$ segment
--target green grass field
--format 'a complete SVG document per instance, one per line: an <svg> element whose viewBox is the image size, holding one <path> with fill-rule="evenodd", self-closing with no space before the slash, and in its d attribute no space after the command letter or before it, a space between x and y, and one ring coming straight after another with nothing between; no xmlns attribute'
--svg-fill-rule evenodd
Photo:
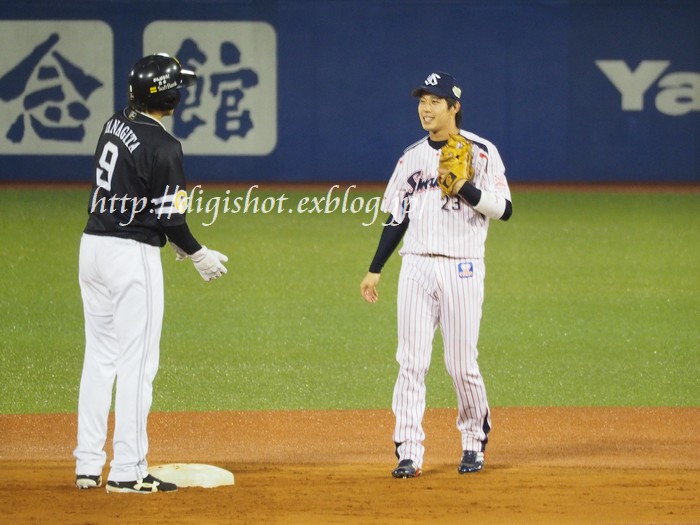
<svg viewBox="0 0 700 525"><path fill-rule="evenodd" d="M514 217L507 223L492 223L487 244L487 281L480 347L480 363L492 406L697 406L700 402L700 193L551 192L514 190ZM365 304L358 289L376 247L382 216L371 226L372 213L222 213L212 225L212 213L192 213L189 226L203 243L229 255L229 274L218 282L204 283L189 261L176 263L169 247L162 249L165 277L166 308L159 375L156 379L153 410L243 410L389 407L395 374L396 288L401 258L395 253L383 273L378 305ZM19 189L0 189L0 246L3 270L0 274L0 413L75 412L83 353L83 319L77 276L78 245L86 217L87 189ZM455 407L454 394L444 367L438 333L428 385L429 407ZM305 196L325 196L328 190L258 191L260 199L286 194L290 208ZM351 196L368 200L379 193L354 191ZM203 194L225 196L222 189ZM236 189L229 196L242 195L246 190Z"/></svg>

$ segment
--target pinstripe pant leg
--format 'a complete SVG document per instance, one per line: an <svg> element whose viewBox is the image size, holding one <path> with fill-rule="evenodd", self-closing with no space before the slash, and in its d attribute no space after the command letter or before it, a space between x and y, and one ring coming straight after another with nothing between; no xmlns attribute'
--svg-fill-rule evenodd
<svg viewBox="0 0 700 525"><path fill-rule="evenodd" d="M423 442L425 437L422 425L426 402L425 377L429 369L434 335L437 324L438 309L436 300L430 288L434 282L434 258L419 256L405 256L402 265L398 289L398 346L396 358L400 368L394 389L392 406L396 421L394 441L401 444L397 451L401 459L412 459L418 466L422 467L424 452Z"/></svg>
<svg viewBox="0 0 700 525"><path fill-rule="evenodd" d="M471 450L480 451L485 444L490 426L490 415L485 386L477 361L478 355L477 347L484 294L484 264L483 259L472 260L473 268L471 275L466 276L458 271L458 265L461 261L455 259L441 258L438 280L440 284L440 327L444 343L446 369L452 379L458 402L457 427L461 433L463 450Z"/></svg>

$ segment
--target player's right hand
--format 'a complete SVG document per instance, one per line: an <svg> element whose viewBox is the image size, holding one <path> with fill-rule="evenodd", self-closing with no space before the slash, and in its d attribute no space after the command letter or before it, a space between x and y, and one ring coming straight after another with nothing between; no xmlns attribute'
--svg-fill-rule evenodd
<svg viewBox="0 0 700 525"><path fill-rule="evenodd" d="M206 282L217 278L227 273L227 269L222 263L228 261L228 256L214 250L210 250L206 246L202 246L200 250L190 255L195 267Z"/></svg>
<svg viewBox="0 0 700 525"><path fill-rule="evenodd" d="M188 254L177 245L171 241L169 241L169 243L176 255L176 261L180 262L188 258Z"/></svg>
<svg viewBox="0 0 700 525"><path fill-rule="evenodd" d="M381 274L377 273L368 272L361 282L360 287L361 295L367 302L372 303L376 303L378 300L378 295L377 286L380 280Z"/></svg>

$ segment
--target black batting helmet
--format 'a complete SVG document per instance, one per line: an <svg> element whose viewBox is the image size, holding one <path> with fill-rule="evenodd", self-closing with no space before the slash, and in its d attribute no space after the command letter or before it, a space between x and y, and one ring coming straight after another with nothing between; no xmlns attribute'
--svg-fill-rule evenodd
<svg viewBox="0 0 700 525"><path fill-rule="evenodd" d="M133 67L129 75L129 104L132 108L143 111L148 109L171 110L175 108L180 100L179 88L190 86L195 82L197 77L194 72L182 68L177 59L164 53L159 53L141 58Z"/></svg>

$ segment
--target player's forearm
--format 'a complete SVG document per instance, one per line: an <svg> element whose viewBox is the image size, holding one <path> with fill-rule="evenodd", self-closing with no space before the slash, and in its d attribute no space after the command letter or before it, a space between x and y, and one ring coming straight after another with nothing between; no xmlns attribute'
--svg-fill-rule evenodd
<svg viewBox="0 0 700 525"><path fill-rule="evenodd" d="M166 226L162 226L164 232L170 241L174 243L189 255L193 254L201 249L201 245L197 241L191 233L187 224L185 223L176 226L170 225Z"/></svg>
<svg viewBox="0 0 700 525"><path fill-rule="evenodd" d="M511 201L499 195L483 190L477 188L471 184L465 183L460 189L458 193L462 197L477 211L490 218L505 221L509 219L512 214L512 205Z"/></svg>
<svg viewBox="0 0 700 525"><path fill-rule="evenodd" d="M408 226L409 220L407 215L402 223L397 224L391 214L384 225L377 250L369 269L370 273L381 273L382 268L386 263L399 244Z"/></svg>

